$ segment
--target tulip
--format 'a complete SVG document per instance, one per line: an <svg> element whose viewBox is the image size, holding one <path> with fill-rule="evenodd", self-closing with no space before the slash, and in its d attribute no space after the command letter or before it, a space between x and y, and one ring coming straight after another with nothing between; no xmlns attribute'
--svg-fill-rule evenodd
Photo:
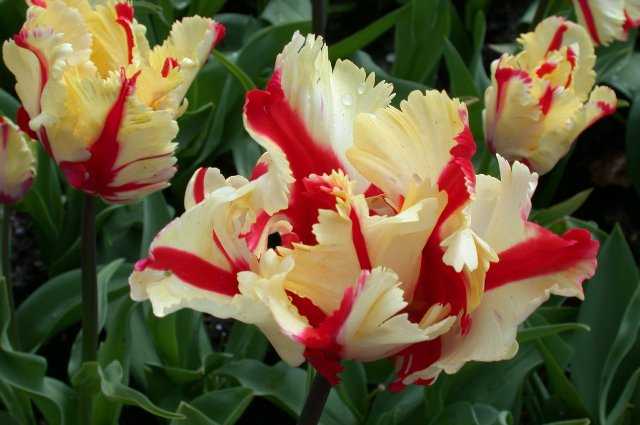
<svg viewBox="0 0 640 425"><path fill-rule="evenodd" d="M36 173L35 166L36 160L30 145L31 141L28 136L24 133L12 122L8 118L0 116L0 204L12 204L21 200L31 186Z"/></svg>
<svg viewBox="0 0 640 425"><path fill-rule="evenodd" d="M595 58L593 45L583 28L560 17L550 17L541 22L533 32L521 35L519 41L524 49L515 56L505 54L492 64L492 83L485 92L484 128L486 141L490 150L501 155L511 162L518 160L540 174L548 173L568 151L581 132L600 119L615 112L616 106L616 95L609 87L595 86Z"/></svg>
<svg viewBox="0 0 640 425"><path fill-rule="evenodd" d="M174 24L168 39L161 45L151 49L144 36L145 28L133 18L133 6L127 1L107 1L93 4L85 0L74 2L50 0L32 2L27 12L27 20L18 34L4 44L3 54L6 65L17 78L16 90L23 104L18 116L22 127L36 135L46 150L57 163L72 186L90 195L98 196L111 203L125 203L134 201L165 187L175 172L174 139L178 131L176 120L187 106L184 97L197 72L207 59L211 50L224 34L224 28L210 19L193 17Z"/></svg>
<svg viewBox="0 0 640 425"><path fill-rule="evenodd" d="M200 169L194 174L185 194L185 213L162 230L152 243L148 257L138 262L129 282L134 300L150 300L156 315L164 315L185 307L259 326L286 362L296 366L306 359L332 384L338 383L342 359L369 361L392 357L397 363L397 376L391 388L397 390L409 384L431 384L441 371L452 373L469 360L503 360L516 354L516 328L551 293L581 297L580 283L594 272L597 244L585 230L572 230L561 237L526 221L537 176L518 162L511 167L501 158L502 180L476 175L471 160L475 147L465 104L440 91L414 92L396 108L389 105L393 89L348 61L338 61L332 68L322 38L296 34L277 59L274 73L266 89L248 92L243 115L246 129L265 150L249 179L237 176L225 179L217 169ZM504 322L496 323L496 314L504 314Z"/></svg>
<svg viewBox="0 0 640 425"><path fill-rule="evenodd" d="M598 45L609 45L614 39L623 41L627 39L629 31L640 26L640 1L636 0L573 0L574 8L580 24L587 29L594 43Z"/></svg>

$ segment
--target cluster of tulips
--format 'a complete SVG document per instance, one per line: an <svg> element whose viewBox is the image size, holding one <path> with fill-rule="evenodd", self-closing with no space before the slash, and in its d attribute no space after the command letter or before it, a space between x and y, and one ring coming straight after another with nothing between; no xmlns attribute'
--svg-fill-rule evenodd
<svg viewBox="0 0 640 425"><path fill-rule="evenodd" d="M491 65L492 82L485 94L484 129L487 146L497 157L501 178L476 174L471 160L476 149L465 104L440 91L413 92L396 107L390 105L394 87L344 59L331 64L323 38L296 33L277 58L267 89L248 91L243 114L245 129L264 150L250 177L224 177L217 168L199 168L191 178L184 197L185 212L155 236L147 257L138 261L130 278L131 298L150 301L156 315L163 316L185 307L258 326L285 362L296 366L307 360L332 384L338 383L342 359L367 361L395 358L396 378L389 388L397 391L409 384L431 384L441 372L454 373L468 361L495 361L511 358L517 351L517 327L552 294L582 298L582 282L594 274L598 244L585 229L573 229L560 236L527 220L539 175L551 170L585 128L616 110L616 94L608 87L595 87L595 45L626 37L624 32L640 23L640 1L574 0L581 25L559 17L549 17L519 39L522 49L517 55L505 54ZM174 24L168 40L151 49L128 1L31 0L24 28L2 47L4 62L17 78L16 91L22 103L15 125L6 118L0 120L0 203L19 202L34 178L33 138L42 145L74 188L110 203L131 203L168 186L175 171L177 119L187 108L185 94L225 29L209 18L193 17Z"/></svg>

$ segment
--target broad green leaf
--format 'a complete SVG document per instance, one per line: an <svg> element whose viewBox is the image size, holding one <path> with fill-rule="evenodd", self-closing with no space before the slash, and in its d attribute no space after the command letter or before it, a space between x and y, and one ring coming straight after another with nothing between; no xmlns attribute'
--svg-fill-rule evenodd
<svg viewBox="0 0 640 425"><path fill-rule="evenodd" d="M349 361L345 361L343 365L344 369L340 376L341 379L340 383L336 388L338 394L342 400L357 418L361 422L365 417L368 407L368 395L366 377L366 373L363 365L359 362Z"/></svg>
<svg viewBox="0 0 640 425"><path fill-rule="evenodd" d="M573 383L567 377L565 372L549 349L542 340L536 340L536 345L545 362L548 379L551 387L564 403L572 414L578 416L583 416L588 415L586 408L577 391Z"/></svg>
<svg viewBox="0 0 640 425"><path fill-rule="evenodd" d="M617 69L617 71L609 74L606 79L606 83L612 85L627 97L632 99L640 95L640 76L637 71L640 64L640 53L634 52L627 60L626 64Z"/></svg>
<svg viewBox="0 0 640 425"><path fill-rule="evenodd" d="M233 355L237 359L242 359L247 358L251 359L262 360L266 354L269 343L260 330L255 326L239 322L235 322L232 327L228 341L225 347L225 352Z"/></svg>
<svg viewBox="0 0 640 425"><path fill-rule="evenodd" d="M605 373L614 373L609 366L610 356L617 354L611 349L616 345L617 335L626 333L630 324L622 322L637 290L640 277L632 254L619 227L616 227L601 249L598 259L598 269L595 276L586 284L585 300L580 309L578 320L592 328L591 333L580 333L576 335L573 345L576 353L581 353L572 360L572 375L577 389L593 417L599 417L601 397L606 396L603 391L603 385L609 377Z"/></svg>
<svg viewBox="0 0 640 425"><path fill-rule="evenodd" d="M196 109L187 112L180 118L178 122L180 130L178 135L174 141L179 144L177 154L179 158L188 157L191 152L197 148L197 142L203 131L206 131L207 122L212 113L214 106L212 102L208 102ZM207 63L208 66L213 61Z"/></svg>
<svg viewBox="0 0 640 425"><path fill-rule="evenodd" d="M534 211L531 215L529 219L538 223L543 226L548 227L556 221L572 214L580 208L588 198L593 189L589 189L582 191L568 199L550 207L540 210Z"/></svg>
<svg viewBox="0 0 640 425"><path fill-rule="evenodd" d="M329 53L332 60L348 57L367 46L394 26L403 13L410 7L410 3L407 4L387 14L370 24L366 27L343 39L329 47Z"/></svg>
<svg viewBox="0 0 640 425"><path fill-rule="evenodd" d="M145 368L147 363L160 364L162 363L147 323L145 310L147 311L151 310L149 303L141 303L139 308L134 310L130 319L131 331L132 335L131 339L130 348L131 374L136 382L148 391L148 385L145 373Z"/></svg>
<svg viewBox="0 0 640 425"><path fill-rule="evenodd" d="M578 331L589 332L590 328L584 324L578 323L561 323L563 324L546 325L530 327L520 330L517 337L519 343L521 344L565 332Z"/></svg>
<svg viewBox="0 0 640 425"><path fill-rule="evenodd" d="M80 270L76 270L59 275L46 282L38 288L21 304L17 310L18 323L22 346L27 351L34 351L53 335L63 329L80 320L80 308L81 304L80 287ZM131 268L123 266L113 278L108 291L108 296L113 297L128 290L128 283L127 279ZM46 316L46 320L41 319Z"/></svg>
<svg viewBox="0 0 640 425"><path fill-rule="evenodd" d="M147 396L129 387L123 383L123 372L122 367L118 361L115 361L103 369L97 362L85 362L73 379L74 386L78 388L82 391L90 391L99 389L101 393L111 401L120 402L127 405L137 406L157 416L169 419L181 419L185 417L182 414L171 412L161 408L151 402Z"/></svg>
<svg viewBox="0 0 640 425"><path fill-rule="evenodd" d="M4 90L0 88L0 115L6 116L14 122L16 121L16 114L20 104L16 99Z"/></svg>
<svg viewBox="0 0 640 425"><path fill-rule="evenodd" d="M217 59L238 81L246 92L252 89L256 88L256 85L246 73L238 66L231 61L222 53L214 49L212 52L213 57Z"/></svg>
<svg viewBox="0 0 640 425"><path fill-rule="evenodd" d="M192 0L191 5L189 11L189 15L196 15L212 17L224 6L226 0Z"/></svg>
<svg viewBox="0 0 640 425"><path fill-rule="evenodd" d="M482 94L491 83L484 66L483 59L484 48L486 32L486 20L485 15L482 11L478 11L475 16L473 27L473 53L469 67L474 79L476 86Z"/></svg>
<svg viewBox="0 0 640 425"><path fill-rule="evenodd" d="M444 41L448 36L450 28L450 6L448 0L436 0L430 1L412 0L410 9L403 12L396 26L395 41L395 59L392 74L397 77L428 84L431 77L435 72L439 63L443 49Z"/></svg>
<svg viewBox="0 0 640 425"><path fill-rule="evenodd" d="M21 425L21 422L20 422L13 416L8 412L4 411L0 411L0 422L4 425Z"/></svg>
<svg viewBox="0 0 640 425"><path fill-rule="evenodd" d="M559 421L545 424L546 425L588 425L591 423L589 419L585 418L583 419L579 419L563 421Z"/></svg>
<svg viewBox="0 0 640 425"><path fill-rule="evenodd" d="M475 405L465 402L460 402L449 405L438 417L435 422L439 425L511 425L511 418L509 412L500 412L491 406L479 404Z"/></svg>
<svg viewBox="0 0 640 425"><path fill-rule="evenodd" d="M303 406L305 395L302 389L306 380L306 375L303 370L289 367L280 362L275 366L268 366L258 361L246 359L229 363L220 368L218 373L234 378L244 387L252 390L255 396L265 397L293 416L299 415ZM350 411L342 402L336 392L332 389L319 423L323 425L355 425L357 420Z"/></svg>
<svg viewBox="0 0 640 425"><path fill-rule="evenodd" d="M147 318L147 326L153 339L155 348L157 352L162 360L162 364L169 366L183 368L195 368L200 365L199 350L199 336L198 332L202 317L201 313L187 309L183 309L162 318L154 316L150 311Z"/></svg>
<svg viewBox="0 0 640 425"><path fill-rule="evenodd" d="M406 419L415 409L419 408L424 399L424 390L416 386L410 386L400 393L380 392L373 402L365 425L398 425L406 423Z"/></svg>
<svg viewBox="0 0 640 425"><path fill-rule="evenodd" d="M307 1L291 0L271 0L267 5L263 11L261 17L274 25L280 25L294 22L307 21L311 21L311 2Z"/></svg>
<svg viewBox="0 0 640 425"><path fill-rule="evenodd" d="M626 155L628 170L630 176L637 193L640 194L640 143L637 142L640 140L640 126L636 123L640 123L640 91L633 101L629 114L626 130ZM636 69L636 74L640 74Z"/></svg>
<svg viewBox="0 0 640 425"><path fill-rule="evenodd" d="M75 424L75 395L71 389L62 382L46 377L47 362L45 358L32 354L14 351L10 344L7 332L9 323L8 316L9 309L8 296L4 283L0 281L0 332L0 382L4 383L19 391L26 393L38 407L49 425L62 425Z"/></svg>
<svg viewBox="0 0 640 425"><path fill-rule="evenodd" d="M598 81L608 81L614 75L622 70L629 62L634 50L635 42L637 38L637 30L632 30L629 34L627 41L612 43L608 46L600 46L596 51L597 60L595 68Z"/></svg>
<svg viewBox="0 0 640 425"><path fill-rule="evenodd" d="M631 375L626 384L622 393L608 415L605 424L617 424L623 417L627 409L633 408L638 406L634 406L629 402L638 390L638 385L640 378L640 368Z"/></svg>
<svg viewBox="0 0 640 425"><path fill-rule="evenodd" d="M157 234L173 217L174 213L167 203L162 192L158 191L144 198L143 203L143 235L140 250L140 255L142 258L146 257L150 245L153 239Z"/></svg>
<svg viewBox="0 0 640 425"><path fill-rule="evenodd" d="M173 425L183 424L194 425L221 425L218 423L211 419L199 410L190 404L186 402L181 402L178 408L177 413L183 415L184 419L180 420L175 420L170 423Z"/></svg>
<svg viewBox="0 0 640 425"><path fill-rule="evenodd" d="M251 389L239 387L230 388L208 392L197 397L189 402L191 406L197 409L209 419L221 425L233 425L237 422L248 407L253 399L253 392ZM180 425L177 421L173 425Z"/></svg>

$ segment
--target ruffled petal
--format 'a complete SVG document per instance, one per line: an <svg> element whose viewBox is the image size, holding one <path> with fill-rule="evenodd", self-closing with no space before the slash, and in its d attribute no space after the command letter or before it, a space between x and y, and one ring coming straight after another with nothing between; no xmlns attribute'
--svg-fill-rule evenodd
<svg viewBox="0 0 640 425"><path fill-rule="evenodd" d="M30 188L36 173L35 166L35 157L29 144L33 143L26 134L19 130L17 126L5 117L0 116L0 204L11 204L20 200Z"/></svg>
<svg viewBox="0 0 640 425"><path fill-rule="evenodd" d="M587 29L595 44L600 44L607 45L615 39L620 40L624 40L626 36L624 28L625 18L624 10L625 0L573 0L574 6L579 23Z"/></svg>

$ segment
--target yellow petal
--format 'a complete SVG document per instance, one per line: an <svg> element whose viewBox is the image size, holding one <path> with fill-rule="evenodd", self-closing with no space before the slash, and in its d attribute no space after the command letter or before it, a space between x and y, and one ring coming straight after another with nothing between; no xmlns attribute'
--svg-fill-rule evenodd
<svg viewBox="0 0 640 425"><path fill-rule="evenodd" d="M615 39L620 40L624 40L626 36L624 29L625 17L624 12L625 0L573 0L574 6L579 23L587 29L593 40L597 44L607 45Z"/></svg>
<svg viewBox="0 0 640 425"><path fill-rule="evenodd" d="M30 146L32 142L27 135L20 131L17 126L5 117L0 116L0 203L11 204L21 199L30 188L36 172L35 167L35 157Z"/></svg>

